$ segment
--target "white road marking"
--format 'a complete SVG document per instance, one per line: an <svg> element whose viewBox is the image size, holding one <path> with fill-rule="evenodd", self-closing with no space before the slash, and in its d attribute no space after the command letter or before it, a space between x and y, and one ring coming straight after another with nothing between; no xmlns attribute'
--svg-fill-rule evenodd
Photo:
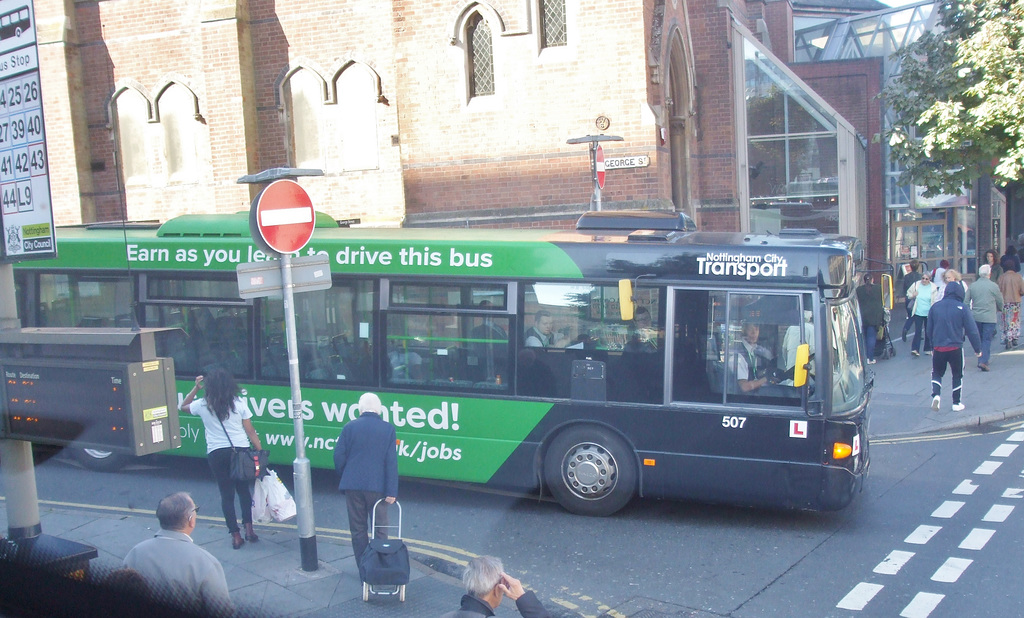
<svg viewBox="0 0 1024 618"><path fill-rule="evenodd" d="M903 618L926 618L938 605L945 596L940 594L926 593L921 592L917 594L911 602L904 609L900 615Z"/></svg>
<svg viewBox="0 0 1024 618"><path fill-rule="evenodd" d="M996 530L975 528L968 535L959 545L959 549L976 550L981 550L994 535Z"/></svg>
<svg viewBox="0 0 1024 618"><path fill-rule="evenodd" d="M1012 444L1002 444L995 449L990 455L990 457L1007 457L1011 455L1018 447L1018 445Z"/></svg>
<svg viewBox="0 0 1024 618"><path fill-rule="evenodd" d="M940 526L921 525L905 539L906 543L922 545L927 544L936 533L942 529Z"/></svg>
<svg viewBox="0 0 1024 618"><path fill-rule="evenodd" d="M964 506L965 502L953 501L946 501L932 513L932 517L941 518L945 518L947 519L952 517Z"/></svg>
<svg viewBox="0 0 1024 618"><path fill-rule="evenodd" d="M984 461L976 470L975 468L974 474L983 475L991 475L1001 466L1001 462L991 461Z"/></svg>
<svg viewBox="0 0 1024 618"><path fill-rule="evenodd" d="M950 557L930 578L934 581L946 583L952 583L956 582L970 564L974 561L970 559L954 558Z"/></svg>
<svg viewBox="0 0 1024 618"><path fill-rule="evenodd" d="M969 479L963 481L954 489L952 493L958 495L972 495L978 487L978 485L971 483L973 482Z"/></svg>
<svg viewBox="0 0 1024 618"><path fill-rule="evenodd" d="M1018 499L1024 498L1024 489L1020 488L1007 488L1002 495L1003 498Z"/></svg>
<svg viewBox="0 0 1024 618"><path fill-rule="evenodd" d="M858 611L862 610L867 604L883 587L883 585L860 582L837 604L836 608Z"/></svg>
<svg viewBox="0 0 1024 618"><path fill-rule="evenodd" d="M1007 438L1007 441L1014 442L1024 442L1024 432L1016 432Z"/></svg>
<svg viewBox="0 0 1024 618"><path fill-rule="evenodd" d="M997 505L992 506L988 512L983 518L983 521L990 522L1004 522L1012 512L1015 507L1008 505Z"/></svg>
<svg viewBox="0 0 1024 618"><path fill-rule="evenodd" d="M873 571L878 574L893 575L897 574L900 570L915 554L911 552L895 550L889 554L885 560L877 565Z"/></svg>

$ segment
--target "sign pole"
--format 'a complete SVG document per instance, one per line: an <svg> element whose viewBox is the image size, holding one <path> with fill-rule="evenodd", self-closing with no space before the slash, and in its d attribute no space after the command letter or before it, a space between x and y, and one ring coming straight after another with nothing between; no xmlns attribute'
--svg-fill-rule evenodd
<svg viewBox="0 0 1024 618"><path fill-rule="evenodd" d="M301 393L294 306L294 286L292 278L291 255L286 253L280 258L283 293L291 400L290 412L293 417L296 455L293 466L301 563L303 571L316 571L318 567L318 560L313 509L310 463L305 453L305 440L303 422L301 411Z"/></svg>
<svg viewBox="0 0 1024 618"><path fill-rule="evenodd" d="M274 168L260 173L239 178L238 183L271 182L255 199L250 210L250 231L254 241L268 252L280 254L281 278L291 394L289 412L293 418L296 456L293 462L293 478L295 486L296 510L300 545L301 567L304 571L317 571L318 563L312 496L310 463L305 453L305 439L301 408L301 392L294 306L294 283L292 273L292 253L297 253L309 242L315 227L315 213L308 195L296 182L288 179L300 176L323 175L322 170L304 170L288 168Z"/></svg>
<svg viewBox="0 0 1024 618"><path fill-rule="evenodd" d="M31 443L27 441L4 439L0 441L0 472L5 490L9 537L16 540L40 536L41 530L37 489ZM19 323L15 301L15 288L12 264L0 264L0 329L18 328Z"/></svg>
<svg viewBox="0 0 1024 618"><path fill-rule="evenodd" d="M603 187L605 171L603 167L603 148L600 157L601 168L599 169L598 153L599 143L606 141L623 141L623 137L619 136L601 135L588 135L581 137L568 139L566 143L572 145L585 143L589 144L589 149L591 169L591 174L593 190L590 205L590 210L601 211L601 191Z"/></svg>

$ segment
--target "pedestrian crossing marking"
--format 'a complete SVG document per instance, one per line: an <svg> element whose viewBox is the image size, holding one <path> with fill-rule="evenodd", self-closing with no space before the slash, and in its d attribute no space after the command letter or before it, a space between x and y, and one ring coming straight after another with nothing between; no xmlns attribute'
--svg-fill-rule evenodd
<svg viewBox="0 0 1024 618"><path fill-rule="evenodd" d="M905 543L922 545L927 544L936 533L942 529L940 526L921 525L905 539Z"/></svg>
<svg viewBox="0 0 1024 618"><path fill-rule="evenodd" d="M997 447L990 455L990 457L1007 457L1011 455L1018 447L1018 445L1012 444L1002 444Z"/></svg>
<svg viewBox="0 0 1024 618"><path fill-rule="evenodd" d="M983 475L991 475L1002 465L1001 462L991 461L984 461L979 467L975 469L974 474Z"/></svg>
<svg viewBox="0 0 1024 618"><path fill-rule="evenodd" d="M988 529L974 528L968 535L959 545L959 549L977 550L981 550L994 535L995 530Z"/></svg>
<svg viewBox="0 0 1024 618"><path fill-rule="evenodd" d="M867 603L871 601L883 587L882 585L863 582L856 585L835 607L842 609L857 611L863 610Z"/></svg>
<svg viewBox="0 0 1024 618"><path fill-rule="evenodd" d="M934 581L945 583L952 583L956 582L970 564L974 561L970 559L957 558L951 557L936 571L931 578Z"/></svg>
<svg viewBox="0 0 1024 618"><path fill-rule="evenodd" d="M909 605L908 604L900 614L901 618L926 618L938 605L945 596L941 594L926 593L922 592L916 595Z"/></svg>
<svg viewBox="0 0 1024 618"><path fill-rule="evenodd" d="M979 486L975 484L969 479L963 481L954 489L952 493L958 495L972 495Z"/></svg>
<svg viewBox="0 0 1024 618"><path fill-rule="evenodd" d="M900 570L915 554L914 552L895 550L889 554L885 560L877 565L873 571L876 573L886 575L896 575Z"/></svg>
<svg viewBox="0 0 1024 618"><path fill-rule="evenodd" d="M982 519L987 522L1004 522L1012 512L1015 507L1008 505L993 505L988 512Z"/></svg>
<svg viewBox="0 0 1024 618"><path fill-rule="evenodd" d="M965 502L955 501L946 501L932 513L932 517L948 519L952 517L964 506Z"/></svg>

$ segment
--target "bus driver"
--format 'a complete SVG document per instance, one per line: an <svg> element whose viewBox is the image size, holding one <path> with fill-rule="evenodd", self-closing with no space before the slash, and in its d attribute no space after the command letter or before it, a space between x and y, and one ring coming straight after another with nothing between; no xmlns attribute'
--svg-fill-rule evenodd
<svg viewBox="0 0 1024 618"><path fill-rule="evenodd" d="M735 347L736 352L735 369L737 384L741 392L745 394L757 391L771 382L768 375L773 355L769 350L758 344L760 328L758 324L751 322L744 322L742 326L742 338Z"/></svg>

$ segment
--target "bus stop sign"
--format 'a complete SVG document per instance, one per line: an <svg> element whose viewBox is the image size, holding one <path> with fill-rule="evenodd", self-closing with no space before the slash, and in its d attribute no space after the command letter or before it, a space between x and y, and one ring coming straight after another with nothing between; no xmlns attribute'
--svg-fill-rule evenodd
<svg viewBox="0 0 1024 618"><path fill-rule="evenodd" d="M250 210L250 232L255 240L262 240L266 247L281 254L289 254L297 252L303 248L311 238L315 225L315 215L310 198L304 189L293 180L282 179L269 184L255 199Z"/></svg>

